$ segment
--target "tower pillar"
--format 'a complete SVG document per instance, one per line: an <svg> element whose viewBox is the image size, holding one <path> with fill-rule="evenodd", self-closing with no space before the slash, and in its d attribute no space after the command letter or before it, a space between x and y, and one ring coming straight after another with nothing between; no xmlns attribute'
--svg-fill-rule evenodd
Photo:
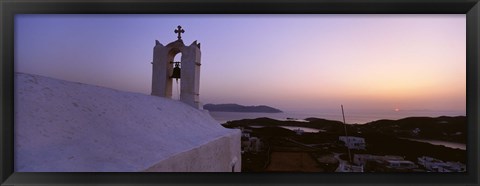
<svg viewBox="0 0 480 186"><path fill-rule="evenodd" d="M173 70L173 61L176 54L181 53L182 55L180 63L181 69L181 74L180 101L181 101L197 109L203 109L199 99L200 70L201 62L201 57L200 44L195 41L188 46L184 44L180 34L186 32L179 26L175 33L178 33L178 39L164 46L157 39L154 49L153 47L152 78L152 88L151 95L161 97L172 98L172 88L173 80L171 77Z"/></svg>

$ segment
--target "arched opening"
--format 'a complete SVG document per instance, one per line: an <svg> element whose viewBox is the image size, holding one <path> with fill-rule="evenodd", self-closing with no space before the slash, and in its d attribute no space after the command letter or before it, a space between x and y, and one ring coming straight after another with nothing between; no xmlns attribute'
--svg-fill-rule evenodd
<svg viewBox="0 0 480 186"><path fill-rule="evenodd" d="M181 78L177 79L176 78L172 78L172 99L176 100L180 100L181 88ZM181 58L182 56L181 51L174 56L171 66L172 64L172 69L176 67L177 64L181 69L181 63L177 63L177 62L181 62ZM170 75L173 75L173 71L172 74Z"/></svg>
<svg viewBox="0 0 480 186"><path fill-rule="evenodd" d="M195 42L189 46L185 46L181 39L164 46L158 42L154 48L154 61L152 77L152 95L179 100L197 109L201 109L201 105L199 99L200 59L201 52L198 44ZM176 78L172 78L173 73L176 69L181 74L178 79ZM175 62L179 62L177 69L175 66Z"/></svg>

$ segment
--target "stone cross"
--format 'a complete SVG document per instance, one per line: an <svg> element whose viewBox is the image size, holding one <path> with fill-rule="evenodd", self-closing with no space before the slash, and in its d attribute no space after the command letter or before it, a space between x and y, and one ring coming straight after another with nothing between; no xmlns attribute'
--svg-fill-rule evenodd
<svg viewBox="0 0 480 186"><path fill-rule="evenodd" d="M179 25L175 31L174 29L174 33L177 33L178 35L177 37L180 41L181 38L181 34L185 32L184 28L183 30L182 27Z"/></svg>

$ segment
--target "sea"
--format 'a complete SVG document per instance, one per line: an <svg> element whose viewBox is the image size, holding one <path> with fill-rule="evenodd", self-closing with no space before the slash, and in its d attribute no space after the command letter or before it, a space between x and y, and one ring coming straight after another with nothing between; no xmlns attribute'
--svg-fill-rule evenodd
<svg viewBox="0 0 480 186"><path fill-rule="evenodd" d="M465 111L448 111L426 110L397 110L399 111L391 110L345 110L345 123L350 124L363 124L374 121L383 119L396 120L408 117L428 117L451 116L464 116L466 115ZM321 118L331 120L339 121L343 122L342 112L340 108L339 110L329 110L307 111L285 111L281 113L259 113L237 112L210 112L210 115L215 119L221 123L225 123L229 121L245 119L252 119L264 117L280 120L302 120L310 117Z"/></svg>
<svg viewBox="0 0 480 186"><path fill-rule="evenodd" d="M421 142L428 143L435 145L440 145L451 148L456 149L466 150L466 144L462 143L458 143L445 141L435 140L427 140L417 139L413 139L403 138L409 140Z"/></svg>

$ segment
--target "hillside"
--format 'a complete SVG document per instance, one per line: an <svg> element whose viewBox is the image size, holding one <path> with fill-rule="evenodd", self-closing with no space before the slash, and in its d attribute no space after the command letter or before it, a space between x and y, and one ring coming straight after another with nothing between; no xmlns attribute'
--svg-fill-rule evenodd
<svg viewBox="0 0 480 186"><path fill-rule="evenodd" d="M467 130L467 119L465 116L449 117L443 116L434 118L428 117L411 117L398 120L379 120L361 125L361 131L364 133L381 133L385 135L390 135L398 137L425 139L432 139L465 143L467 140L466 136Z"/></svg>
<svg viewBox="0 0 480 186"><path fill-rule="evenodd" d="M257 106L245 106L237 104L207 104L202 107L206 110L220 112L250 112L269 113L278 113L282 112L281 110L271 107L263 105Z"/></svg>
<svg viewBox="0 0 480 186"><path fill-rule="evenodd" d="M162 171L198 172L211 171L231 171L232 163L237 163L236 170L241 170L236 159L240 159L240 130L225 129L205 111L195 109L181 102L160 97L128 92L124 92L107 88L71 82L35 75L16 73L15 78L15 123L14 160L15 172L117 172Z"/></svg>
<svg viewBox="0 0 480 186"><path fill-rule="evenodd" d="M443 116L441 117L410 117L398 120L379 120L360 125L344 125L342 122L317 118L310 118L304 119L310 122L285 121L281 121L268 118L246 119L228 122L223 126L230 127L253 126L267 126L271 127L276 126L292 126L305 127L319 129L326 131L329 133L344 134L346 127L348 134L355 135L380 135L391 136L401 138L426 139L448 141L462 143L466 143L467 121L465 116L449 117Z"/></svg>

